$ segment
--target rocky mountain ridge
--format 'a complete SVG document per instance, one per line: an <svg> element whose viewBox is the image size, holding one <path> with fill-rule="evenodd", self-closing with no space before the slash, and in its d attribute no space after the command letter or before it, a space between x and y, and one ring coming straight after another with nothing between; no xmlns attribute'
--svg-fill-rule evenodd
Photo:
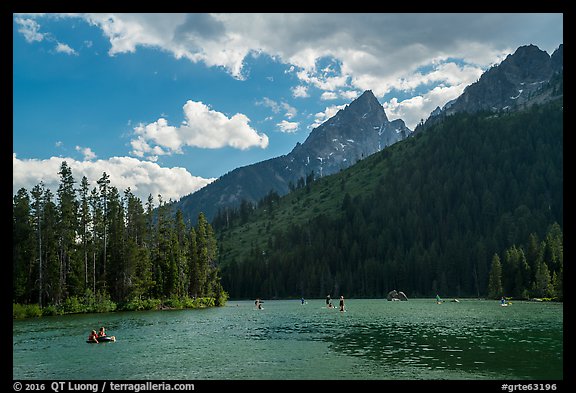
<svg viewBox="0 0 576 393"><path fill-rule="evenodd" d="M179 209L183 212L184 217L194 222L201 211L209 221L222 209L238 207L243 200L254 204L272 191L283 196L299 183L310 176L317 178L335 173L352 165L358 161L383 149L409 136L412 132L401 119L389 121L382 106L371 91L367 90L360 96L321 125L313 129L305 141L296 145L288 154L236 169L226 174L194 193L182 198L173 205L174 210Z"/></svg>
<svg viewBox="0 0 576 393"><path fill-rule="evenodd" d="M514 53L507 56L500 64L496 65L484 72L478 81L468 86L459 97L445 104L442 108L438 107L432 112L424 124L424 128L440 121L445 117L460 112L475 113L480 111L501 112L522 109L537 103L543 103L562 95L563 71L563 43L551 55L534 45L527 45L519 47ZM416 133L421 130L417 128Z"/></svg>

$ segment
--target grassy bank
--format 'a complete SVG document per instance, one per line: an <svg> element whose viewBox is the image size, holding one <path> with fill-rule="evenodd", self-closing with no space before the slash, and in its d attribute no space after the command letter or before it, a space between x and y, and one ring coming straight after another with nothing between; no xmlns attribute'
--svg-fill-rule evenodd
<svg viewBox="0 0 576 393"><path fill-rule="evenodd" d="M224 306L227 300L227 293L218 298L212 297L199 297L195 298L185 297L180 298L174 297L163 299L134 299L126 303L118 304L105 297L96 301L95 299L73 297L68 299L60 305L50 305L45 307L41 307L37 304L21 304L13 303L13 319L20 319L69 314L94 313L121 311L166 310L164 309L189 309L213 307Z"/></svg>

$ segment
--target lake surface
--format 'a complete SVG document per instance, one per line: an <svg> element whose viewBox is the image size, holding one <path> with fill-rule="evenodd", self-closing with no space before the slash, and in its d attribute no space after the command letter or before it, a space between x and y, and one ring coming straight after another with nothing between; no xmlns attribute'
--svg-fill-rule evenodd
<svg viewBox="0 0 576 393"><path fill-rule="evenodd" d="M312 299L302 306L299 300L264 300L264 310L255 310L253 301L229 301L225 307L196 310L144 311L49 317L13 321L13 379L164 380L276 380L284 379L329 380L435 380L496 379L563 380L563 303L514 302L508 307L501 307L498 301L468 300L438 304L432 299L412 299L406 302L390 302L383 299L347 299L345 312L326 308L324 299ZM109 335L118 337L115 343L87 344L86 339L90 331L104 325Z"/></svg>

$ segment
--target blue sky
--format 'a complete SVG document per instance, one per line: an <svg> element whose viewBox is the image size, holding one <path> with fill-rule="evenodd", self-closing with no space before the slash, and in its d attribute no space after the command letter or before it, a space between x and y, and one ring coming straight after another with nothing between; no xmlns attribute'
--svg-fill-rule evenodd
<svg viewBox="0 0 576 393"><path fill-rule="evenodd" d="M487 68L502 61L519 46L533 44L551 54L563 41L563 14L277 14L13 14L13 194L22 186L28 190L40 182L56 191L60 164L67 160L78 183L84 174L94 186L104 171L121 193L128 187L145 202L149 194L175 200L194 191L235 168L286 154L315 128L367 89L373 90L391 120L402 118L411 130L435 108L460 95L466 86L476 81Z"/></svg>

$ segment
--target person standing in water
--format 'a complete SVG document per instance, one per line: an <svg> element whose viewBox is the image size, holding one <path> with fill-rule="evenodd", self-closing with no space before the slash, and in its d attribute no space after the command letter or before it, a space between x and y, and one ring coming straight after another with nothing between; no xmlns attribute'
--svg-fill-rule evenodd
<svg viewBox="0 0 576 393"><path fill-rule="evenodd" d="M344 298L341 294L339 302L340 311L342 312L345 311L344 308Z"/></svg>
<svg viewBox="0 0 576 393"><path fill-rule="evenodd" d="M333 307L331 302L331 298L329 294L328 294L326 298L326 304L327 308L331 308Z"/></svg>
<svg viewBox="0 0 576 393"><path fill-rule="evenodd" d="M256 309L261 310L262 308L262 303L258 297L255 301L255 303Z"/></svg>

